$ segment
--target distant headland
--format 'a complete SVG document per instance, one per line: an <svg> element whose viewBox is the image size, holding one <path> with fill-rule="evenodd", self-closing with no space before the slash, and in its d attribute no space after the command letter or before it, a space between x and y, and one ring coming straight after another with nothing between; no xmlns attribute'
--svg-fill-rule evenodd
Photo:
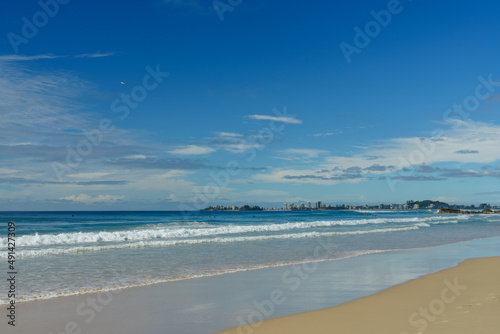
<svg viewBox="0 0 500 334"><path fill-rule="evenodd" d="M500 209L499 211L494 211L490 209L485 209L480 211L460 210L447 208L443 208L438 211L439 214L496 214L500 213Z"/></svg>

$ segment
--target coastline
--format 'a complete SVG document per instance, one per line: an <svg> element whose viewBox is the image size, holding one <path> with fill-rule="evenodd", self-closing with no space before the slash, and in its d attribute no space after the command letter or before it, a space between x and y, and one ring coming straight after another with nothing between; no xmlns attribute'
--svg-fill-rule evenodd
<svg viewBox="0 0 500 334"><path fill-rule="evenodd" d="M77 333L79 328L85 333L147 333L156 334L165 333L165 328L174 333L212 333L250 322L255 315L256 307L271 297L274 290L281 289L286 300L280 304L276 303L272 312L261 312L262 319L275 318L335 306L369 295L427 274L451 267L468 258L500 255L500 237L495 237L435 247L365 255L353 258L321 262L311 267L305 266L300 274L297 266L278 267L154 285L120 290L115 292L89 294L22 303L18 305L18 325L14 328L9 326L7 333L30 333L34 332L57 333Z"/></svg>

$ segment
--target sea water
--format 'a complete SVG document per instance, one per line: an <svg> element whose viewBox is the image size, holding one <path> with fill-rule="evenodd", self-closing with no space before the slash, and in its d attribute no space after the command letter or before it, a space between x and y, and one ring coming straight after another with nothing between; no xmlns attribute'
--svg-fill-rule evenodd
<svg viewBox="0 0 500 334"><path fill-rule="evenodd" d="M428 247L500 235L500 215L441 215L433 211L274 211L166 212L0 212L0 261L4 263L0 278L5 281L8 270L8 221L16 224L15 248L18 302L159 283L299 263L351 258L367 254L405 249ZM7 302L6 296L0 296L0 305Z"/></svg>

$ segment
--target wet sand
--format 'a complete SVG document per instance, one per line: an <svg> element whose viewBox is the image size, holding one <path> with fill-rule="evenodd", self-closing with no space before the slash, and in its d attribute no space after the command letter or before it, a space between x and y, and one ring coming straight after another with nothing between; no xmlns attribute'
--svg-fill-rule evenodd
<svg viewBox="0 0 500 334"><path fill-rule="evenodd" d="M457 266L398 285L371 296L361 298L335 307L267 320L221 332L226 334L247 333L263 334L296 333L356 333L379 334L394 333L405 334L414 333L443 334L498 333L500 325L500 257L468 259Z"/></svg>

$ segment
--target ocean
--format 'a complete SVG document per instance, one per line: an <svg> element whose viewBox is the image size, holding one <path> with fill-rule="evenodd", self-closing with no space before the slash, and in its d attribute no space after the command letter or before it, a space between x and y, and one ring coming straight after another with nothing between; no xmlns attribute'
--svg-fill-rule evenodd
<svg viewBox="0 0 500 334"><path fill-rule="evenodd" d="M8 278L8 222L15 222L15 267L17 274L17 301L27 301L153 284L291 264L351 258L367 254L436 246L489 237L500 236L500 215L440 215L433 211L309 211L181 212L166 211L162 212L0 212L0 261L4 262L0 276L3 282ZM9 302L4 293L0 298L0 305Z"/></svg>

